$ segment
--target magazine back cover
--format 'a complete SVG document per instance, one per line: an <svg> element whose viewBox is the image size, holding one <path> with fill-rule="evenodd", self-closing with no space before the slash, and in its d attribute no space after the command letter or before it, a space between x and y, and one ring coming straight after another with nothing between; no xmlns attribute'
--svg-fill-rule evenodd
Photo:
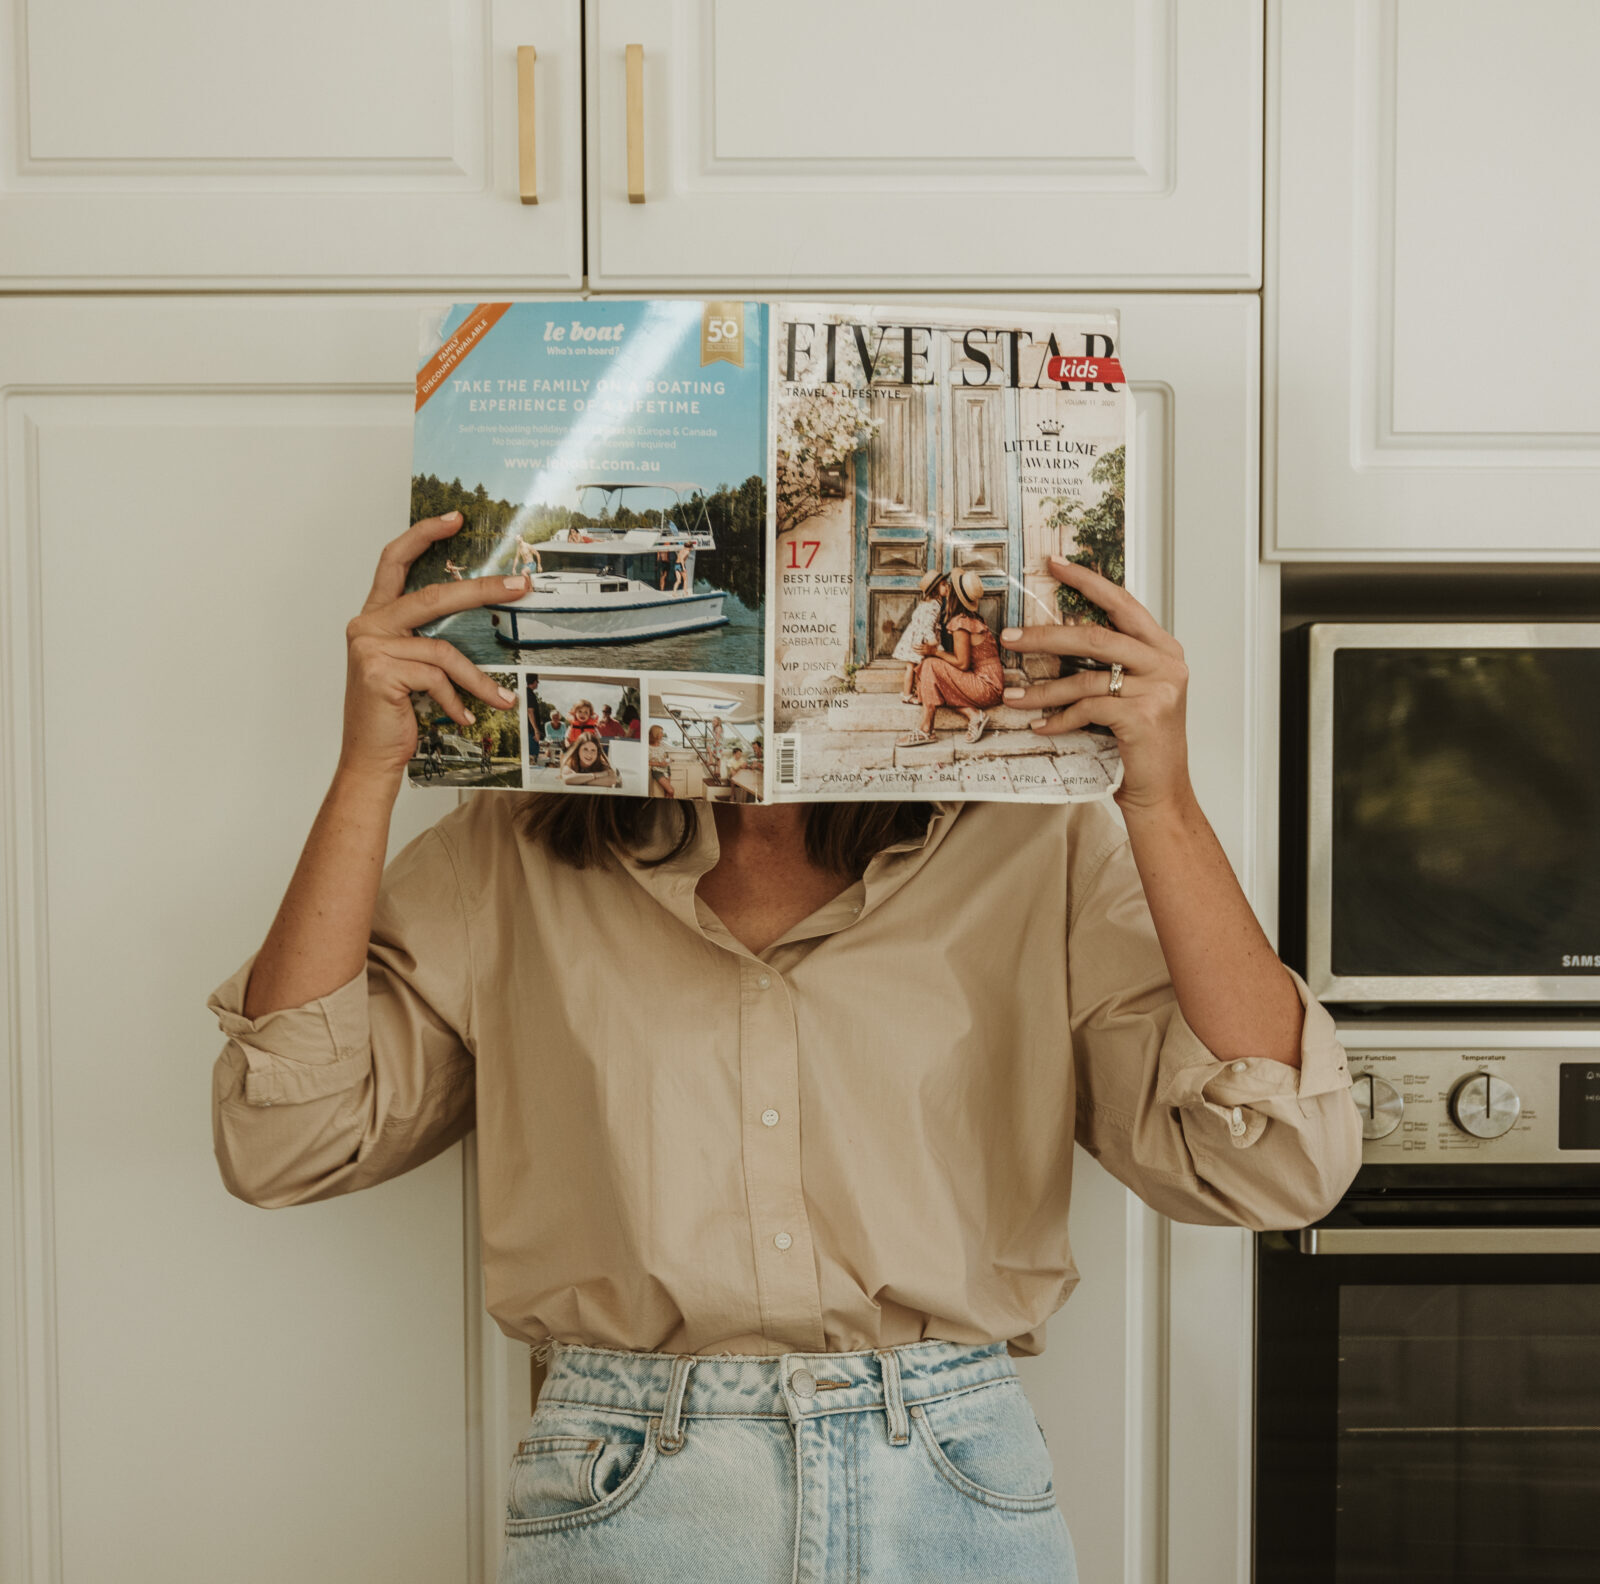
<svg viewBox="0 0 1600 1584"><path fill-rule="evenodd" d="M1018 654L999 643L1005 628L1041 623L1106 622L1106 614L1046 570L1049 555L1084 563L1119 585L1127 581L1126 481L1133 406L1117 357L1118 319L1108 314L1013 318L993 311L782 303L773 306L769 360L772 390L774 791L778 799L947 798L1065 801L1109 795L1122 781L1115 739L1103 727L1045 736L1030 729L1040 710L1007 707L1002 689L1097 664L1072 657Z"/></svg>
<svg viewBox="0 0 1600 1584"><path fill-rule="evenodd" d="M760 302L675 300L456 303L424 312L419 351L411 490L411 521L460 509L465 524L413 564L408 589L452 578L527 573L532 586L504 602L446 617L422 633L445 638L518 696L518 706L501 712L464 698L476 722L463 732L424 694L415 698L420 740L409 773L417 784L763 801L768 517L766 493L766 306Z"/></svg>

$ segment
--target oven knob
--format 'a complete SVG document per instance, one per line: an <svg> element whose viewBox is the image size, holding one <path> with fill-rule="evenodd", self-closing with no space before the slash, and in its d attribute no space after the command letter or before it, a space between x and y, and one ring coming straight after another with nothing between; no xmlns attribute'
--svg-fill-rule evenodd
<svg viewBox="0 0 1600 1584"><path fill-rule="evenodd" d="M1385 1137L1394 1131L1400 1123L1404 1104L1402 1097L1392 1084L1369 1073L1354 1076L1352 1084L1352 1096L1361 1117L1363 1139L1373 1140Z"/></svg>
<svg viewBox="0 0 1600 1584"><path fill-rule="evenodd" d="M1474 1074L1458 1083L1450 1095L1449 1110L1453 1121L1465 1132L1482 1139L1496 1138L1510 1130L1520 1115L1521 1099L1510 1083L1491 1073Z"/></svg>

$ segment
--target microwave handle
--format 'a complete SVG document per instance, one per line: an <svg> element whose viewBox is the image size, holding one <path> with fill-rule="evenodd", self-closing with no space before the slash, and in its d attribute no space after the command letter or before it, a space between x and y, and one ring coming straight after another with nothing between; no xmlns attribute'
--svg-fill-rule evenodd
<svg viewBox="0 0 1600 1584"><path fill-rule="evenodd" d="M1468 1227L1442 1226L1432 1227L1303 1228L1297 1236L1301 1254L1336 1254L1591 1255L1600 1254L1600 1227L1526 1227L1514 1226Z"/></svg>

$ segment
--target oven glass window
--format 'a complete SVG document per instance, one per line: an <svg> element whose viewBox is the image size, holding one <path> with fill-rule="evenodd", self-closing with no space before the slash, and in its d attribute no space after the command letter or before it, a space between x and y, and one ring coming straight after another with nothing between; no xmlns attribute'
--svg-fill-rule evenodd
<svg viewBox="0 0 1600 1584"><path fill-rule="evenodd" d="M1600 1576L1600 1285L1350 1285L1340 1289L1337 1409L1337 1584L1455 1584L1460 1581L1592 1580Z"/></svg>
<svg viewBox="0 0 1600 1584"><path fill-rule="evenodd" d="M1334 656L1331 968L1339 975L1496 976L1593 975L1600 960L1600 649L1344 649Z"/></svg>

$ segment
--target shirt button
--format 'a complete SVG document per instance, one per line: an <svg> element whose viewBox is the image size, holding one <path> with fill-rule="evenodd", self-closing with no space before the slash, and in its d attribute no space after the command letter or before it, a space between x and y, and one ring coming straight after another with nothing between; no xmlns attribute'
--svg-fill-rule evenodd
<svg viewBox="0 0 1600 1584"><path fill-rule="evenodd" d="M787 1250L792 1244L792 1236L786 1232L781 1232L776 1234L773 1241L777 1248L781 1250Z"/></svg>
<svg viewBox="0 0 1600 1584"><path fill-rule="evenodd" d="M778 1122L780 1118L777 1110L769 1108L761 1113L761 1120L763 1124L769 1127L775 1126Z"/></svg>
<svg viewBox="0 0 1600 1584"><path fill-rule="evenodd" d="M1230 1130L1235 1135L1242 1135L1246 1131L1246 1127L1241 1108L1236 1106L1231 1109Z"/></svg>
<svg viewBox="0 0 1600 1584"><path fill-rule="evenodd" d="M769 975L761 975L757 981L759 988L764 989L769 988L771 982Z"/></svg>
<svg viewBox="0 0 1600 1584"><path fill-rule="evenodd" d="M1236 1073L1244 1073L1247 1069L1247 1065L1245 1061L1241 1060L1237 1060L1232 1065L1232 1070Z"/></svg>

